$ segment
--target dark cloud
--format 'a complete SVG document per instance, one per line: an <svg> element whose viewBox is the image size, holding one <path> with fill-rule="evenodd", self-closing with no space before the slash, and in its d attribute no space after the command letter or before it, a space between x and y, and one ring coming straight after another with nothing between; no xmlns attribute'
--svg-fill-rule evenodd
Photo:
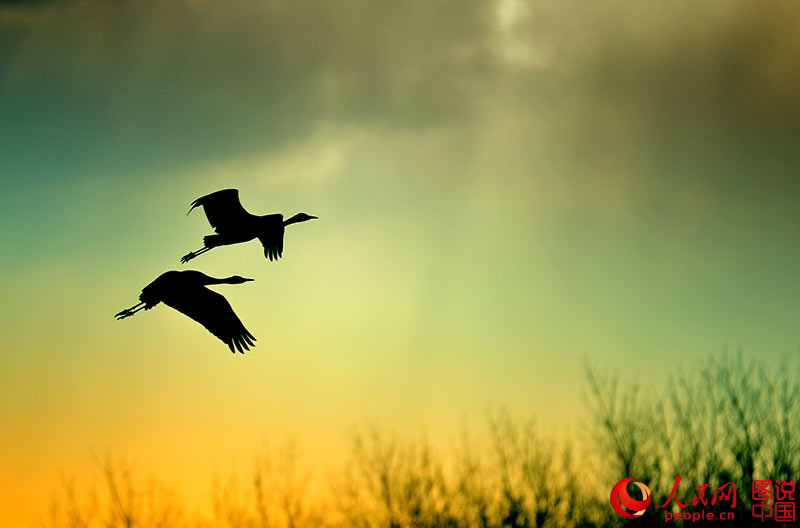
<svg viewBox="0 0 800 528"><path fill-rule="evenodd" d="M625 165L614 185L625 185L631 170L654 173L632 183L712 171L702 179L725 181L720 172L760 170L776 185L785 183L788 170L797 167L796 142L799 117L798 75L800 7L788 2L658 2L645 6L622 1L496 2L446 0L437 2L291 1L57 2L30 9L0 8L18 13L0 20L0 115L5 123L0 140L10 165L34 173L61 163L63 170L134 169L145 164L175 164L266 151L302 136L324 121L367 123L393 130L456 124L459 134L485 140L487 116L507 115L507 127L518 132L504 148L524 161L532 137L545 142L550 155L575 174L614 174L608 166Z"/></svg>
<svg viewBox="0 0 800 528"><path fill-rule="evenodd" d="M123 3L62 4L37 18L21 19L8 30L15 38L3 41L8 52L2 77L2 113L16 126L13 135L5 137L19 160L48 157L60 151L79 162L120 160L127 166L140 160L202 157L210 154L270 148L305 131L321 119L370 119L408 127L456 116L474 98L472 78L479 78L488 60L480 41L488 35L487 12L476 3L444 2L401 7L391 4L380 8L369 2L345 2Z"/></svg>
<svg viewBox="0 0 800 528"><path fill-rule="evenodd" d="M37 6L46 3L54 1L55 0L0 0L0 6L4 5L17 6Z"/></svg>
<svg viewBox="0 0 800 528"><path fill-rule="evenodd" d="M635 4L611 1L590 3L572 1L555 6L544 2L515 29L530 47L546 50L549 60L544 72L532 70L514 75L513 99L520 109L532 116L530 131L545 125L558 142L549 152L572 193L604 196L617 193L627 213L640 218L663 214L659 221L697 222L698 215L737 221L751 217L753 203L763 208L760 214L794 222L798 216L791 203L800 197L800 181L794 176L800 168L800 103L800 70L794 67L800 60L800 5L788 2L754 3L741 2L661 3Z"/></svg>

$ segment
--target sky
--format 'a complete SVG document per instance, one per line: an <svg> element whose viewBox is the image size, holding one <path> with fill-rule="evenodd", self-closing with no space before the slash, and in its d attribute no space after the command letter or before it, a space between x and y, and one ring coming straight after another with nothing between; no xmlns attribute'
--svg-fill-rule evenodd
<svg viewBox="0 0 800 528"><path fill-rule="evenodd" d="M678 368L692 369L728 345L771 363L798 350L800 236L800 5L790 1L434 1L370 2L363 0L0 1L0 271L0 524L22 527L40 513L65 477L90 478L99 456L109 451L154 474L199 504L206 500L213 473L247 465L260 445L296 438L312 461L335 461L347 450L347 435L361 424L375 424L400 434L425 433L443 441L458 436L465 420L480 427L488 409L504 406L519 416L536 416L548 432L577 425L587 362L657 385ZM118 323L112 314L136 303L141 288L167 269L182 269L179 259L212 231L201 212L185 213L193 199L222 188L238 188L245 208L256 214L307 212L320 219L288 227L282 261L266 262L258 241L214 250L188 265L213 276L244 275L255 282L219 287L258 342L250 354L236 356L195 322L163 306Z"/></svg>

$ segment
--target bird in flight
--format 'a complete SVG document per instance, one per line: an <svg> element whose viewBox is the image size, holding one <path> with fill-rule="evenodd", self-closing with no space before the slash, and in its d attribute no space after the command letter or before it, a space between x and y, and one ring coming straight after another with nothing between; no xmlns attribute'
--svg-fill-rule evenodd
<svg viewBox="0 0 800 528"><path fill-rule="evenodd" d="M284 228L292 224L318 218L304 213L299 213L284 221L282 214L273 214L261 216L251 214L241 205L237 189L225 189L201 197L192 202L189 213L198 206L202 206L210 224L215 229L216 234L204 236L204 247L189 253L181 258L181 263L185 263L194 258L218 246L235 244L249 241L258 238L264 249L264 255L271 261L282 257Z"/></svg>
<svg viewBox="0 0 800 528"><path fill-rule="evenodd" d="M197 271L190 270L186 271L167 271L143 288L139 297L140 303L119 312L114 316L119 320L133 315L143 309L149 310L161 302L200 323L210 332L225 343L234 354L237 350L241 353L254 345L255 338L247 331L224 296L205 287L214 284L239 284L254 280L236 275L225 278L214 278Z"/></svg>

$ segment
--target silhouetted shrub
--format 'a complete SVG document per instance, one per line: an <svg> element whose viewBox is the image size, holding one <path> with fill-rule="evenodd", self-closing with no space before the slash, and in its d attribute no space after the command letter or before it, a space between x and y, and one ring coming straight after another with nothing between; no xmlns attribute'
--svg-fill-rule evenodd
<svg viewBox="0 0 800 528"><path fill-rule="evenodd" d="M292 443L276 456L267 454L256 457L251 474L243 480L231 478L214 486L210 519L187 518L176 495L153 481L142 484L125 464L100 463L105 485L104 494L93 491L79 498L73 483L68 482L41 525L45 528L317 528L576 528L624 525L608 504L608 493L615 482L628 477L646 483L653 493L653 505L664 504L678 474L682 478L677 498L690 504L695 487L708 483L708 495L727 482L736 483L736 526L761 525L751 515L750 486L753 479L791 480L800 473L800 371L788 360L770 368L756 360L746 362L740 354L711 357L703 367L689 374L679 373L666 380L664 391L643 393L636 384L621 384L615 375L603 377L587 367L588 448L579 451L574 444L541 434L533 421L517 421L504 411L489 416L489 443L477 446L465 431L461 444L452 454L437 452L427 440L404 441L375 429L354 435L348 464L329 483L328 493L311 491L312 475L300 467L297 447ZM678 510L674 501L667 510L650 507L636 523L639 527L665 525L664 512ZM705 507L707 511L726 510L728 503ZM684 525L679 521L670 521L671 527Z"/></svg>

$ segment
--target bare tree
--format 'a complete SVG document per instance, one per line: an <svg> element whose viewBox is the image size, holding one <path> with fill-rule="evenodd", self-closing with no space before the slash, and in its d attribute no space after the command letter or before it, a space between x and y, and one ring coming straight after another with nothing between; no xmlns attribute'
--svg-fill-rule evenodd
<svg viewBox="0 0 800 528"><path fill-rule="evenodd" d="M179 528L190 526L180 506L180 501L174 493L152 479L144 483L135 478L130 467L122 462L115 462L108 456L98 464L103 476L106 494L105 500L101 500L95 491L88 492L86 500L79 500L73 481L65 482L62 494L53 499L49 516L41 525L48 528Z"/></svg>
<svg viewBox="0 0 800 528"><path fill-rule="evenodd" d="M215 525L219 527L232 528L297 528L322 525L321 514L313 504L310 492L311 474L300 467L300 454L295 442L289 442L276 456L269 452L256 455L252 474L248 480L250 485L241 485L237 477L232 477L224 484L217 483L214 488L213 497L213 505Z"/></svg>
<svg viewBox="0 0 800 528"><path fill-rule="evenodd" d="M140 481L128 465L108 458L99 463L104 492L78 493L75 481L67 481L40 525L45 528L574 528L622 526L623 520L610 509L607 494L614 483L629 476L650 486L654 505L664 504L679 475L681 479L674 502L665 510L652 507L635 523L640 527L665 525L664 512L680 510L676 500L689 505L696 494L707 493L706 498L728 482L736 485L736 525L744 525L751 519L750 483L755 479L790 480L800 473L800 365L788 359L772 367L755 360L745 361L741 352L713 357L692 372L678 372L665 380L664 392L640 391L637 383L623 384L616 375L602 376L587 367L590 446L587 451L577 451L572 443L541 432L533 420L514 420L506 410L489 414L489 442L475 443L465 429L459 447L449 452L436 451L425 437L405 441L374 428L354 435L349 458L326 494L314 488L311 472L303 468L297 444L291 442L277 452L265 451L255 457L252 472L242 479L234 476L213 486L211 518L188 519L177 495L152 479ZM730 509L730 502L704 505L706 511ZM682 521L670 521L669 526L682 526Z"/></svg>
<svg viewBox="0 0 800 528"><path fill-rule="evenodd" d="M436 457L427 441L411 442L404 445L374 429L368 434L354 434L350 462L346 467L338 487L337 502L343 525L363 528L382 527L394 528L440 526L445 528L460 526L459 522L452 512L451 489L447 481L441 460Z"/></svg>
<svg viewBox="0 0 800 528"><path fill-rule="evenodd" d="M723 354L709 359L706 365L689 374L680 373L669 380L665 397L642 398L635 384L620 392L617 377L601 380L591 368L587 368L587 379L592 399L589 406L594 422L593 434L599 451L609 456L606 468L608 488L621 478L632 477L647 484L653 493L653 504L663 505L677 478L682 477L676 497L686 504L691 503L696 495L708 497L725 484L736 485L736 517L740 523L752 518L749 489L754 479L789 480L800 468L800 376L788 358L772 369L759 360L745 361L740 350L736 355ZM664 524L664 520L649 508L644 521L653 525ZM730 504L705 505L707 512L730 508ZM670 511L678 511L677 502L672 502ZM706 485L706 490L694 489Z"/></svg>

